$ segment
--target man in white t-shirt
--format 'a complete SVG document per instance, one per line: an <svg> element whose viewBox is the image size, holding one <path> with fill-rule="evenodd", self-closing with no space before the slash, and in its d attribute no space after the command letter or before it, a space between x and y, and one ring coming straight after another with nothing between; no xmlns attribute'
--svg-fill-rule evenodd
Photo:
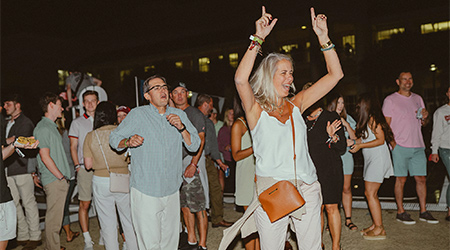
<svg viewBox="0 0 450 250"><path fill-rule="evenodd" d="M92 197L92 185L93 171L88 171L84 168L83 147L84 140L88 132L93 131L93 125L95 110L99 102L98 93L95 91L87 91L83 93L83 105L86 112L81 116L72 121L69 131L70 147L71 154L77 173L78 196L79 202L79 220L85 242L85 250L89 250L93 249L93 242L88 230L89 228L89 220L88 213Z"/></svg>

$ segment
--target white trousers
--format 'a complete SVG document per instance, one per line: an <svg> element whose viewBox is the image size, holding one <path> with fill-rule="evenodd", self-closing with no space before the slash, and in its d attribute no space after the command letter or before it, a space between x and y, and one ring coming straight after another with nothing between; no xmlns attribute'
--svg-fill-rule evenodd
<svg viewBox="0 0 450 250"><path fill-rule="evenodd" d="M10 202L0 203L0 241L7 241L15 238L16 236L16 208L13 201L8 201Z"/></svg>
<svg viewBox="0 0 450 250"><path fill-rule="evenodd" d="M118 237L117 239L118 234L117 229L118 227L116 211L116 205L120 219L125 236L127 249L134 250L138 250L136 238L132 224L131 217L130 198L129 194L121 193L114 193L110 192L110 177L99 177L94 175L92 184L93 194L93 198L101 228L101 234L104 240L106 250L119 250Z"/></svg>
<svg viewBox="0 0 450 250"><path fill-rule="evenodd" d="M30 240L37 241L41 239L41 231L39 227L39 214L36 199L34 193L34 183L31 174L23 174L7 177L7 182L11 192L17 211L17 240L21 241L25 241ZM21 205L20 200L23 200ZM25 208L25 214L23 213Z"/></svg>
<svg viewBox="0 0 450 250"><path fill-rule="evenodd" d="M295 228L299 250L321 250L321 221L320 212L322 203L321 188L319 182L317 181L310 185L304 184L300 185L306 204L306 213L303 215L301 221L293 217L287 216L273 223L271 223L267 214L260 205L255 212L255 220L257 229L260 236L260 242L261 250L282 250L284 249L288 225L291 219Z"/></svg>
<svg viewBox="0 0 450 250"><path fill-rule="evenodd" d="M178 249L179 235L180 209L179 191L171 195L163 197L153 197L144 194L132 187L130 191L133 223L136 234L139 247L140 250L174 250Z"/></svg>

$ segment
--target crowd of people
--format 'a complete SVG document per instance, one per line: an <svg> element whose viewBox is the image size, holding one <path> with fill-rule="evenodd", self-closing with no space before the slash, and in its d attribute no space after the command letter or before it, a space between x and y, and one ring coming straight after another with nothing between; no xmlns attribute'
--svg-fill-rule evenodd
<svg viewBox="0 0 450 250"><path fill-rule="evenodd" d="M224 112L224 122L220 121L211 96L199 93L193 107L189 103L189 90L185 83L179 82L169 85L162 75L148 77L143 86L144 97L150 104L131 109L105 101L100 102L98 93L92 89L81 92L80 86L100 85L101 81L78 72L68 77L66 95L71 109L77 100L71 95L83 93L79 101L83 107L82 113L67 126L64 117L63 99L55 93L45 93L38 101L44 115L36 125L23 114L21 95L13 94L3 97L3 107L8 118L1 123L2 161L0 172L0 248L5 250L9 239L13 239L26 250L36 249L42 243L38 209L34 193L35 185L43 189L46 195L45 238L46 250L61 250L60 231L64 229L68 244L81 235L85 250L93 249L94 242L89 232L89 210L94 205L100 227L100 239L107 250L119 250L118 229L123 238L123 249L207 249L208 220L215 227L226 227L219 249L226 249L240 231L246 249L290 249L288 224L292 226L300 249L323 249L322 236L325 228L331 232L333 250L342 249L340 204L344 209L344 226L351 230L359 230L352 220L351 180L354 168L353 153L363 150L365 193L373 224L360 231L365 240L381 240L387 237L382 218L378 191L385 178L395 177L395 197L397 205L397 220L405 224L416 224L403 207L403 190L408 175L414 176L420 208L419 220L431 223L440 223L426 209L426 190L427 160L421 128L429 122L429 115L420 96L412 92L413 80L411 72L402 70L397 78L398 91L386 97L382 106L373 95L361 94L353 117L349 115L343 95L328 95L344 75L334 45L328 36L327 17L311 9L311 21L327 66L327 73L314 83L307 83L300 92L295 93L293 60L285 54L269 53L253 71L263 43L278 21L262 7L262 16L255 22L256 32L250 38L251 42L236 71L235 83L238 94L232 107ZM280 181L289 181L307 203L273 221L258 198L264 191ZM450 101L434 113L431 162L442 160L450 174ZM234 223L224 220L223 195L228 189L235 194L235 204L244 208L244 215ZM76 184L79 204L78 217L82 233L70 230L69 208ZM25 143L18 143L18 137L31 138ZM225 178L233 178L231 186L225 186ZM450 208L450 186L447 195L447 204ZM445 95L450 98L450 87ZM446 219L450 221L450 210Z"/></svg>

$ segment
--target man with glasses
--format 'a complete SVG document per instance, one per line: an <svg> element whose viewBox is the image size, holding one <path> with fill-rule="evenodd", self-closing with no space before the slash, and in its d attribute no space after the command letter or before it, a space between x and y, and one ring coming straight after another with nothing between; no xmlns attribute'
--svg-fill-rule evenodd
<svg viewBox="0 0 450 250"><path fill-rule="evenodd" d="M182 182L182 150L183 144L189 152L196 152L200 145L200 139L196 129L182 110L174 108L168 106L169 98L168 86L164 77L156 75L147 79L144 83L144 96L151 104L133 109L116 129L110 134L110 146L117 150L130 149L132 155L131 164L131 170L130 192L132 219L140 249L178 249L180 210L179 189Z"/></svg>

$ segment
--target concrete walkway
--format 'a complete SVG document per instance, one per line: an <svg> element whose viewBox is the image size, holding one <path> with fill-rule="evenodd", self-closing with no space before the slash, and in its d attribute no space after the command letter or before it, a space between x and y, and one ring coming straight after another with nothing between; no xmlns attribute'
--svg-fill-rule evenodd
<svg viewBox="0 0 450 250"><path fill-rule="evenodd" d="M395 220L396 210L383 210L383 220L387 234L387 239L380 241L370 241L364 240L358 231L351 231L343 226L341 239L343 249L348 250L382 249L435 250L450 249L450 222L445 221L446 212L439 212L435 211L431 213L439 220L440 224L430 224L418 220L418 211L409 211L413 219L417 220L416 225L405 225ZM367 209L353 209L353 222L361 229L370 225L371 221L370 216ZM217 249L222 236L222 228L212 228L209 223L208 240L208 249L213 250ZM83 249L83 239L81 236L70 243L66 243L64 231L61 234L61 244L69 250L76 250ZM233 204L225 204L225 216L226 220L232 221L236 220L243 214L235 211ZM95 242L98 243L99 235L98 220L95 217L90 219L90 224L91 234ZM331 238L329 232L324 232L324 243L327 249L331 249ZM236 238L233 245L228 249L244 249L240 239ZM71 227L73 231L80 231L79 223L72 223ZM97 250L104 249L104 246L100 246L96 244L93 249ZM39 246L38 250L44 249L44 246ZM22 249L20 247L11 249ZM292 242L295 248L295 241Z"/></svg>

